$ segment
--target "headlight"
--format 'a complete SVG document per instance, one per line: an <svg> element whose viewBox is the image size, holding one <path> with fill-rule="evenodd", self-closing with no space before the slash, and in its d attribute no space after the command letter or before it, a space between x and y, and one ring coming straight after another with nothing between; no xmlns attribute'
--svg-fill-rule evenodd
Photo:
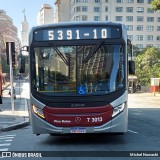
<svg viewBox="0 0 160 160"><path fill-rule="evenodd" d="M114 108L113 107L113 112L112 117L114 117L124 110L125 106L125 103L124 103L120 105Z"/></svg>
<svg viewBox="0 0 160 160"><path fill-rule="evenodd" d="M40 117L44 119L45 117L43 113L43 110L39 108L34 105L32 105L33 112L39 116Z"/></svg>

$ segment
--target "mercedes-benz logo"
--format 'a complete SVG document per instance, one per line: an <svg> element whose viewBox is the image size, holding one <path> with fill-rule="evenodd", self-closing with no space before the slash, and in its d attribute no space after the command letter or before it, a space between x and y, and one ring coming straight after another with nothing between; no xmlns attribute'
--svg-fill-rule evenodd
<svg viewBox="0 0 160 160"><path fill-rule="evenodd" d="M75 120L75 122L79 123L81 120L81 118L80 117L76 117Z"/></svg>

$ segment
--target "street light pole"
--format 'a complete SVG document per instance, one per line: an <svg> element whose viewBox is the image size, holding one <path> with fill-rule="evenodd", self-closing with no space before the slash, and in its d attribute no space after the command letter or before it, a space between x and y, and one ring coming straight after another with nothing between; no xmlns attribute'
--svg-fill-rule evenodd
<svg viewBox="0 0 160 160"><path fill-rule="evenodd" d="M14 97L13 92L14 94L13 87L13 73L12 60L11 46L11 42L8 43L9 47L9 57L10 71L10 76L11 90L11 105L12 111L14 114Z"/></svg>
<svg viewBox="0 0 160 160"><path fill-rule="evenodd" d="M2 97L3 93L2 90L3 80L2 77L3 79L2 72L2 56L3 48L5 48L5 44L4 40L5 42L4 37L1 32L0 34L0 75L2 76L0 80L2 84L0 87L1 96L0 97L0 104L2 104Z"/></svg>

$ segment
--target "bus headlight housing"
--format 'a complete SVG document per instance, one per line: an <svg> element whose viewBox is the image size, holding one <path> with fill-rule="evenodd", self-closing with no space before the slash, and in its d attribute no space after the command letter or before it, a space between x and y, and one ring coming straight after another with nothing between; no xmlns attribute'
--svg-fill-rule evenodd
<svg viewBox="0 0 160 160"><path fill-rule="evenodd" d="M124 103L120 105L114 108L113 107L113 112L112 117L114 117L124 110L125 106L125 103Z"/></svg>
<svg viewBox="0 0 160 160"><path fill-rule="evenodd" d="M35 114L44 119L45 117L42 109L39 108L34 105L32 105L32 109Z"/></svg>

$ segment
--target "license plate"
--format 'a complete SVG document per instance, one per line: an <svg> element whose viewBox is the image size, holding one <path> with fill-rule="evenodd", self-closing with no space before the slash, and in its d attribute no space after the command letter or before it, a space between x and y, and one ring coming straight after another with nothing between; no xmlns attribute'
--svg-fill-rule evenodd
<svg viewBox="0 0 160 160"><path fill-rule="evenodd" d="M73 133L86 133L86 129L82 128L71 128L70 132Z"/></svg>

